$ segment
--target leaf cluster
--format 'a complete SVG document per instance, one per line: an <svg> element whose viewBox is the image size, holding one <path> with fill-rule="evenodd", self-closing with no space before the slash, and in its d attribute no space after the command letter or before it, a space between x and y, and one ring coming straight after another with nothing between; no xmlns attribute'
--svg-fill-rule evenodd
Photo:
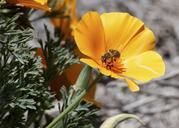
<svg viewBox="0 0 179 128"><path fill-rule="evenodd" d="M38 41L41 47L43 53L47 68L45 70L42 64L42 58L38 57L34 51L28 47L27 42L31 41L34 37L33 36L34 31L31 26L27 16L28 9L26 9L16 6L6 4L6 0L0 0L0 128L18 128L29 127L33 124L37 124L34 126L39 128L41 120L43 114L45 110L51 108L53 100L53 96L49 89L49 84L56 74L60 75L65 69L74 64L79 63L79 61L74 54L72 45L70 45L66 42L66 46L62 45L63 35L59 36L59 31L55 33L55 37L53 39L49 31L45 25L46 38L46 42L40 39ZM84 102L81 102L75 109L66 115L59 127L64 128L99 128L99 119L96 113L98 109L92 105ZM59 110L62 111L72 102L73 98L71 94L71 88L70 91L63 88L61 92L63 96L63 103Z"/></svg>
<svg viewBox="0 0 179 128"><path fill-rule="evenodd" d="M55 31L55 36L54 38L49 35L51 35L49 30L48 30L47 26L43 26L45 27L46 36L47 40L45 41L39 39L39 43L43 52L43 53L47 68L48 69L44 70L45 72L45 77L47 81L53 80L53 78L57 73L58 75L62 74L65 69L74 64L75 64L79 63L79 59L76 56L73 51L73 47L69 46L70 45L66 46L61 45L63 36L59 36L59 31Z"/></svg>
<svg viewBox="0 0 179 128"><path fill-rule="evenodd" d="M35 55L33 51L27 46L27 42L33 38L33 31L30 27L19 24L19 18L24 14L18 12L12 14L13 9L8 9L8 11L0 11L0 127L5 128L10 128L27 127L31 125L34 121L40 119L42 114L43 114L44 110L48 109L52 107L53 96L48 89L44 84L45 80L43 76L43 72L40 58ZM0 10L4 10L6 5L0 5Z"/></svg>

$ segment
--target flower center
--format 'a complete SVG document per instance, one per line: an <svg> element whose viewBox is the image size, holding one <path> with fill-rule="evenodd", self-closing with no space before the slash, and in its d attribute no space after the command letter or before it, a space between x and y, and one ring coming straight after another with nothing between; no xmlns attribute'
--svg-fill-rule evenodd
<svg viewBox="0 0 179 128"><path fill-rule="evenodd" d="M120 55L121 55L119 51L111 49L110 48L108 52L107 52L102 56L101 57L102 65L107 69L112 71L116 73L120 73L124 72L123 64L121 62Z"/></svg>

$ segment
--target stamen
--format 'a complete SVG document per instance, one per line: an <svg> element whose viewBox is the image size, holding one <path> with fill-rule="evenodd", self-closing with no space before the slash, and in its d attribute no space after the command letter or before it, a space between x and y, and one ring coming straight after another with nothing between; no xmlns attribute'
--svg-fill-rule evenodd
<svg viewBox="0 0 179 128"><path fill-rule="evenodd" d="M123 68L123 64L121 63L120 56L120 52L116 50L110 49L109 51L104 54L101 58L102 63L105 68L119 74L120 73L124 72L125 70L125 68Z"/></svg>

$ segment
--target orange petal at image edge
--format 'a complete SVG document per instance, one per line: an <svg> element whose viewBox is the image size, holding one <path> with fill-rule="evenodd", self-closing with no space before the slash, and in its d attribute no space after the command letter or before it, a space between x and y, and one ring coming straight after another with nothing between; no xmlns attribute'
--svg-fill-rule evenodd
<svg viewBox="0 0 179 128"><path fill-rule="evenodd" d="M8 3L13 4L17 4L22 5L26 7L37 9L38 9L50 12L51 10L50 6L49 8L48 5L44 4L44 5L34 1L30 0L7 0Z"/></svg>

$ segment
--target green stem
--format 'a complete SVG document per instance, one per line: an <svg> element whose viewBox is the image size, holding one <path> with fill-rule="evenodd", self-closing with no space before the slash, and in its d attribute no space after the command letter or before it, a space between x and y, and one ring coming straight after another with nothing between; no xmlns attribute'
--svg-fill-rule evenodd
<svg viewBox="0 0 179 128"><path fill-rule="evenodd" d="M78 80L76 82L76 86L75 84L76 91L80 91L80 94L75 97L70 105L59 115L45 128L52 128L62 119L63 119L66 114L67 114L77 106L86 94L87 90L88 90L101 78L101 74L96 77L95 79L90 85L88 84L90 75L91 73L91 69L92 71L91 67L87 66L86 65L80 74Z"/></svg>
<svg viewBox="0 0 179 128"><path fill-rule="evenodd" d="M91 82L87 89L88 91L91 87L92 89L92 86L98 82L100 79L101 81L102 74L98 74L100 75L97 75L95 79L94 79L92 83Z"/></svg>
<svg viewBox="0 0 179 128"><path fill-rule="evenodd" d="M70 106L69 106L59 115L45 128L52 128L56 125L59 120L60 120L69 112L75 107L76 107L77 104L82 100L86 93L86 90L83 90L78 97L75 98Z"/></svg>
<svg viewBox="0 0 179 128"><path fill-rule="evenodd" d="M91 74L92 68L87 65L85 66L84 67L79 76L77 80L75 85L74 86L75 90L78 91L87 90L89 86L89 82Z"/></svg>

